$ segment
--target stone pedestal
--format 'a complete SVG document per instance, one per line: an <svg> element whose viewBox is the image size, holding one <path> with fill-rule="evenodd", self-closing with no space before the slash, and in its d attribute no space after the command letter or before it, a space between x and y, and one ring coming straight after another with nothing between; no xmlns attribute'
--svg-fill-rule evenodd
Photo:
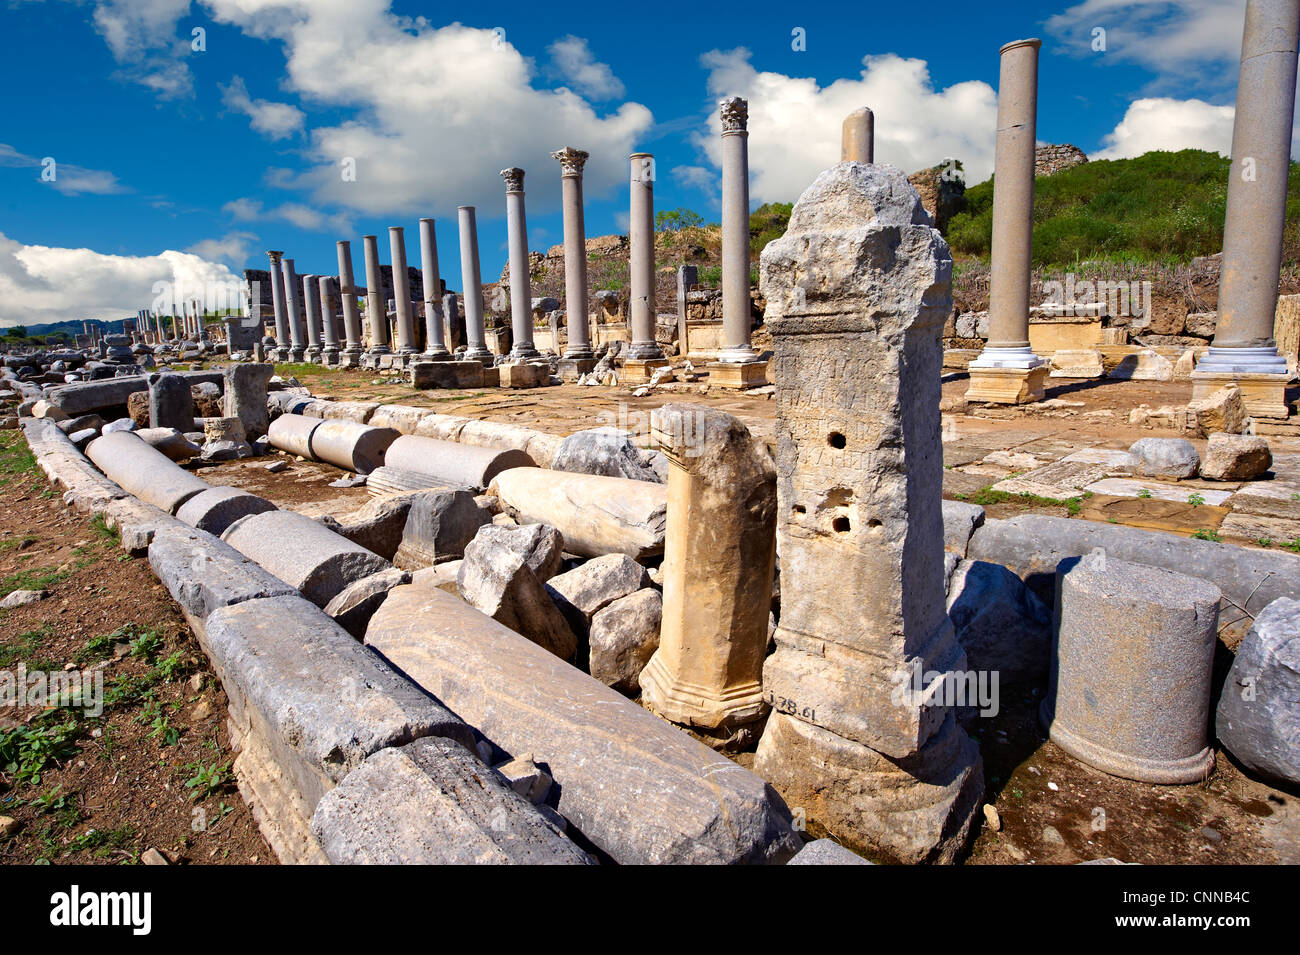
<svg viewBox="0 0 1300 955"><path fill-rule="evenodd" d="M1101 352L1095 348L1083 348L1079 349L1059 349L1051 355L1049 377L1060 378L1095 379L1105 376L1105 369Z"/></svg>
<svg viewBox="0 0 1300 955"><path fill-rule="evenodd" d="M1199 367L1190 375L1193 385L1192 401L1208 397L1228 384L1235 384L1240 388L1247 412L1251 416L1257 418L1286 419L1289 414L1289 407L1286 401L1286 389L1289 379L1288 374L1255 374L1239 372L1215 372L1203 371Z"/></svg>
<svg viewBox="0 0 1300 955"><path fill-rule="evenodd" d="M640 677L643 705L664 718L725 738L736 729L759 719L766 710L761 683L775 558L776 474L766 453L756 446L747 428L733 416L698 405L670 404L655 410L652 417L653 438L670 462L668 485L668 522L665 537L663 614L659 647Z"/></svg>
<svg viewBox="0 0 1300 955"><path fill-rule="evenodd" d="M782 568L782 613L763 675L764 694L775 710L759 746L755 769L843 843L871 846L900 860L952 859L964 844L983 791L979 751L953 720L956 699L908 690L917 675L929 686L967 668L947 614L944 594L940 414L941 330L951 311L951 255L903 173L893 167L845 162L823 172L795 204L786 234L761 253L761 284L776 356L778 539Z"/></svg>
<svg viewBox="0 0 1300 955"><path fill-rule="evenodd" d="M671 362L663 357L646 359L630 358L625 360L620 379L623 384L643 384L649 382L654 374L658 369L671 366Z"/></svg>
<svg viewBox="0 0 1300 955"><path fill-rule="evenodd" d="M977 367L978 358L968 366L970 381L965 397L968 402L983 402L1007 404L1023 404L1043 400L1045 382L1050 370L1045 363L1032 368L1013 368Z"/></svg>
<svg viewBox="0 0 1300 955"><path fill-rule="evenodd" d="M710 384L728 388L743 389L762 386L768 384L767 377L768 363L764 361L732 362L720 361L706 364L704 368L708 371Z"/></svg>
<svg viewBox="0 0 1300 955"><path fill-rule="evenodd" d="M573 381L582 376L591 372L596 364L596 358L570 358L566 357L559 360L557 368L557 374L563 381Z"/></svg>

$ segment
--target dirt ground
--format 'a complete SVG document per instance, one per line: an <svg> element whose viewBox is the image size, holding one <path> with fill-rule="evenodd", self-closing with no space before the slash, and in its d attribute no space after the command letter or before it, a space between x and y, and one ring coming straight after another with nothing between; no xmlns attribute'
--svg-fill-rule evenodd
<svg viewBox="0 0 1300 955"><path fill-rule="evenodd" d="M226 697L179 611L144 560L123 554L112 531L66 507L37 469L19 430L0 432L0 491L7 505L0 513L0 599L16 589L43 590L43 600L0 613L0 670L15 674L22 665L29 674L71 670L102 674L103 713L91 716L95 707L0 705L0 815L14 819L15 833L0 835L0 862L131 864L152 849L171 863L260 864L276 862L233 783L231 751L225 725Z"/></svg>

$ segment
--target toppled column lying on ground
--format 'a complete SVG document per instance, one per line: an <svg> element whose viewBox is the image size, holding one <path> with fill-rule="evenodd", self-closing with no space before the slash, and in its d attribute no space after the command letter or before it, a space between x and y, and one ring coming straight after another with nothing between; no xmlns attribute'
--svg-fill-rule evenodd
<svg viewBox="0 0 1300 955"><path fill-rule="evenodd" d="M956 723L953 708L910 691L914 672L926 674L924 686L967 664L945 611L941 499L942 465L939 412L940 330L951 309L951 256L914 189L897 168L842 162L821 174L796 203L786 234L762 252L760 279L776 351L778 531L783 597L774 653L764 666L764 689L773 708L754 765L786 798L842 841L875 849L901 861L951 861L965 842L984 787L979 749Z"/></svg>
<svg viewBox="0 0 1300 955"><path fill-rule="evenodd" d="M511 468L535 468L532 458L523 451L494 449L411 435L404 435L396 438L387 448L384 466L373 473L370 485L373 493L388 493L438 486L462 486L481 491L500 473Z"/></svg>
<svg viewBox="0 0 1300 955"><path fill-rule="evenodd" d="M197 476L181 468L165 455L150 446L132 432L114 431L95 439L86 449L86 455L101 471L125 490L141 500L173 515L189 499L209 489L209 485Z"/></svg>

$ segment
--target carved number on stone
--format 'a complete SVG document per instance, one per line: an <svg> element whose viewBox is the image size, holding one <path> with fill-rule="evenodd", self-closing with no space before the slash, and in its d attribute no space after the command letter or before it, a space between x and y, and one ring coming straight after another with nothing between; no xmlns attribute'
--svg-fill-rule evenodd
<svg viewBox="0 0 1300 955"><path fill-rule="evenodd" d="M777 696L770 690L767 694L767 702L778 712L796 716L808 722L816 722L816 710L812 707L800 707L795 700Z"/></svg>

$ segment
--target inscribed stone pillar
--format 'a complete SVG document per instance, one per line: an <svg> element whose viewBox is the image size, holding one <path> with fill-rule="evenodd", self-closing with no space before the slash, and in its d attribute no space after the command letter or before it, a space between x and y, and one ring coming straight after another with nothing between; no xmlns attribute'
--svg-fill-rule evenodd
<svg viewBox="0 0 1300 955"><path fill-rule="evenodd" d="M869 164L874 162L874 115L871 109L862 107L849 114L842 123L842 136L841 161L854 161Z"/></svg>
<svg viewBox="0 0 1300 955"><path fill-rule="evenodd" d="M393 294L395 302L397 353L405 356L417 352L414 318L412 311L410 280L406 256L403 227L390 227L389 232L393 282Z"/></svg>
<svg viewBox="0 0 1300 955"><path fill-rule="evenodd" d="M588 278L583 193L583 169L590 153L567 145L551 155L561 163L565 272L565 306L568 328L568 339L563 358L557 367L562 378L571 379L591 371L595 363L589 323Z"/></svg>
<svg viewBox="0 0 1300 955"><path fill-rule="evenodd" d="M718 102L722 127L721 270L723 321L723 339L717 362L709 365L710 382L730 387L747 387L766 383L766 367L750 344L751 316L750 276L749 187L747 140L748 103L740 97L729 97Z"/></svg>
<svg viewBox="0 0 1300 955"><path fill-rule="evenodd" d="M442 309L441 282L436 241L435 220L431 218L421 218L420 223L421 259L423 286L423 303L426 334L425 358L446 358L450 357L445 341Z"/></svg>
<svg viewBox="0 0 1300 955"><path fill-rule="evenodd" d="M459 206L458 217L463 290L467 347L463 357L467 360L480 360L490 364L493 357L485 344L483 305L475 211L474 206Z"/></svg>
<svg viewBox="0 0 1300 955"><path fill-rule="evenodd" d="M442 312L445 323L445 345L452 354L466 346L466 325L464 317L460 314L459 297L453 292L447 292L442 299Z"/></svg>
<svg viewBox="0 0 1300 955"><path fill-rule="evenodd" d="M640 677L643 705L668 720L695 728L721 742L746 742L744 727L760 719L766 711L761 682L767 643L775 557L777 505L776 473L769 456L735 416L699 405L669 404L656 409L651 416L652 437L669 460L667 521L663 570L663 611L659 647Z"/></svg>
<svg viewBox="0 0 1300 955"><path fill-rule="evenodd" d="M302 276L304 303L305 326L307 345L304 358L309 362L318 363L321 355L321 345L318 329L321 313L321 305L319 291L320 276L312 274Z"/></svg>
<svg viewBox="0 0 1300 955"><path fill-rule="evenodd" d="M349 241L341 240L336 242L340 291L344 319L345 345L342 364L346 367L352 367L358 364L363 351L360 317Z"/></svg>
<svg viewBox="0 0 1300 955"><path fill-rule="evenodd" d="M338 363L339 351L338 328L336 322L338 291L339 281L332 276L323 275L318 278L320 309L320 317L323 336L322 349L322 364L333 365Z"/></svg>
<svg viewBox="0 0 1300 955"><path fill-rule="evenodd" d="M1001 48L995 157L989 316L990 336L980 356L970 363L967 400L1012 404L1041 401L1049 364L1033 353L1028 338L1036 132L1037 75L1040 40L1030 39L1011 42Z"/></svg>
<svg viewBox="0 0 1300 955"><path fill-rule="evenodd" d="M655 266L653 190L654 182L654 159L650 153L635 153L630 156L629 277L630 292L629 315L630 346L624 368L623 379L630 385L648 380L655 370L668 364L656 340Z"/></svg>
<svg viewBox="0 0 1300 955"><path fill-rule="evenodd" d="M533 324L531 306L531 285L523 186L524 171L516 166L499 172L508 187L506 200L509 261L509 281L513 344L510 354L511 360L520 361L536 358L539 354L533 344Z"/></svg>
<svg viewBox="0 0 1300 955"><path fill-rule="evenodd" d="M295 362L304 361L306 344L305 337L305 325L300 296L301 289L296 272L293 259L287 258L282 261L282 268L286 293L287 314L290 333L290 359Z"/></svg>
<svg viewBox="0 0 1300 955"><path fill-rule="evenodd" d="M1249 413L1257 417L1288 417L1285 389L1289 378L1285 360L1277 351L1273 330L1283 246L1300 28L1300 0L1247 0L1233 130L1232 157L1227 193L1217 321L1213 343L1193 374L1193 399L1206 397L1232 380L1239 385Z"/></svg>
<svg viewBox="0 0 1300 955"><path fill-rule="evenodd" d="M377 235L363 236L363 248L367 281L367 296L366 319L369 327L370 345L366 355L373 356L392 353L389 343L387 314L384 307L383 288L377 245Z"/></svg>
<svg viewBox="0 0 1300 955"><path fill-rule="evenodd" d="M756 771L844 843L870 847L903 861L950 861L963 846L983 792L979 749L958 725L948 701L909 689L914 675L925 674L924 687L967 664L945 608L941 492L943 471L939 413L942 325L952 309L951 255L903 173L890 165L841 163L822 173L797 201L785 236L767 245L761 256L761 280L776 357L778 533L783 599L774 653L764 665L764 692L774 709L757 752Z"/></svg>
<svg viewBox="0 0 1300 955"><path fill-rule="evenodd" d="M677 273L676 307L677 311L678 338L679 356L687 356L689 347L687 325L688 307L688 295L691 287L698 284L698 270L696 266L684 265L678 268Z"/></svg>

